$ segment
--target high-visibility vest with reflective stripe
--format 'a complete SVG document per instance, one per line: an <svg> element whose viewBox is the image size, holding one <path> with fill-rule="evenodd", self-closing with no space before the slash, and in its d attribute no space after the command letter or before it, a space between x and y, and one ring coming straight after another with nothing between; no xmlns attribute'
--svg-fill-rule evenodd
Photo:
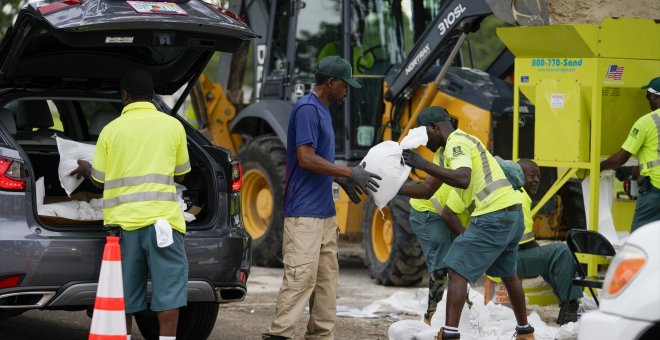
<svg viewBox="0 0 660 340"><path fill-rule="evenodd" d="M535 238L533 231L533 219L531 213L531 207L532 199L524 189L525 188L520 188L520 190L516 191L521 198L522 204L523 213L525 229L520 241L519 244L527 243L533 241Z"/></svg>
<svg viewBox="0 0 660 340"><path fill-rule="evenodd" d="M521 203L519 196L515 194L503 171L495 159L477 138L457 129L448 138L444 152L445 166L453 170L463 167L471 168L470 186L466 189L456 189L463 202L470 202L471 216L477 216L502 209L513 205Z"/></svg>
<svg viewBox="0 0 660 340"><path fill-rule="evenodd" d="M98 182L104 183L103 202L104 224L117 224L126 230L133 230L153 224L158 219L166 219L174 229L185 234L186 227L182 212L179 206L173 176L187 173L191 169L188 155L186 134L180 122L174 118L156 110L153 104L146 102L135 102L126 106L119 117L108 124L100 134L95 151L91 176Z"/></svg>
<svg viewBox="0 0 660 340"><path fill-rule="evenodd" d="M431 211L435 211L435 208L430 199L422 199L410 198L409 202L412 208L419 212ZM442 151L437 151L432 161L435 164L440 165ZM440 191L442 186L437 190ZM443 202L447 199L446 199L441 202Z"/></svg>
<svg viewBox="0 0 660 340"><path fill-rule="evenodd" d="M660 109L656 110L641 117L634 123L627 138L621 148L637 156L640 163L640 174L643 176L649 176L653 185L657 188L660 188L660 145L659 141L660 127Z"/></svg>

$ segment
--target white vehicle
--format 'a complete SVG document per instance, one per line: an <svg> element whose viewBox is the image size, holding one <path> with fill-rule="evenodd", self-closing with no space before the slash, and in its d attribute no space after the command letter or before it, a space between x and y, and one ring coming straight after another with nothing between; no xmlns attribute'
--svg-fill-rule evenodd
<svg viewBox="0 0 660 340"><path fill-rule="evenodd" d="M606 339L629 340L652 340L660 339L660 221L656 221L640 228L633 233L624 245L617 253L609 267L604 282L601 301L599 310L587 313L581 317L578 336L578 340L602 340Z"/></svg>

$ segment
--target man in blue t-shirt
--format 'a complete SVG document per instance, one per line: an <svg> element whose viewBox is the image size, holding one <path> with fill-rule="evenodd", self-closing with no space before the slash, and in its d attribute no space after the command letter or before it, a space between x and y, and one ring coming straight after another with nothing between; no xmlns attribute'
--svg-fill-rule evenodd
<svg viewBox="0 0 660 340"><path fill-rule="evenodd" d="M332 191L333 179L344 189L353 202L360 203L359 193L376 192L380 177L365 170L363 164L352 168L334 164L335 137L328 105L332 102L340 103L348 93L348 87L361 88L360 84L353 78L350 63L337 56L329 56L322 59L318 67L312 92L299 99L292 111L288 127L284 203L285 214L283 240L284 275L276 306L276 315L268 331L263 335L263 339L286 339L295 337L295 328L308 302L310 315L305 338L333 339L336 315L336 290L338 269L337 250L338 229Z"/></svg>

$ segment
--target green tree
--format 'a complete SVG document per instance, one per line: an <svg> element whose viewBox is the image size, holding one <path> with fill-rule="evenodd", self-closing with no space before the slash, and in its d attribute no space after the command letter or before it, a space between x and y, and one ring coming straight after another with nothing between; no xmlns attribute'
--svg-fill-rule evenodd
<svg viewBox="0 0 660 340"><path fill-rule="evenodd" d="M25 4L28 0L3 0L0 4L0 37L4 36L4 34L11 24L14 18L18 12Z"/></svg>

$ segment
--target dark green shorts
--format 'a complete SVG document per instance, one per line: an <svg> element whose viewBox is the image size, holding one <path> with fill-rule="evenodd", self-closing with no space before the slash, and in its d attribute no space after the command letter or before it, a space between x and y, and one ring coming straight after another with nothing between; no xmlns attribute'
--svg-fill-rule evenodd
<svg viewBox="0 0 660 340"><path fill-rule="evenodd" d="M641 190L637 200L632 224L631 228L631 232L633 232L638 228L648 223L660 220L660 189L650 185L651 189L642 193Z"/></svg>
<svg viewBox="0 0 660 340"><path fill-rule="evenodd" d="M122 273L126 313L133 313L147 309L147 298L146 289L149 276L152 284L151 304L150 309L155 312L164 311L186 306L187 302L188 265L183 242L183 234L173 229L173 244L163 248L157 247L155 228L151 225L140 229L132 231L122 230L120 243L122 260Z"/></svg>
<svg viewBox="0 0 660 340"><path fill-rule="evenodd" d="M410 224L417 237L422 249L425 261L430 272L446 268L446 266L443 261L451 244L455 237L449 230L443 219L438 214L428 211L420 212L411 207L409 219Z"/></svg>
<svg viewBox="0 0 660 340"><path fill-rule="evenodd" d="M469 227L454 240L444 260L446 265L469 281L474 282L485 273L491 276L500 277L508 277L518 274L516 269L518 245L524 230L522 211L518 210L512 211L500 210L471 218Z"/></svg>

